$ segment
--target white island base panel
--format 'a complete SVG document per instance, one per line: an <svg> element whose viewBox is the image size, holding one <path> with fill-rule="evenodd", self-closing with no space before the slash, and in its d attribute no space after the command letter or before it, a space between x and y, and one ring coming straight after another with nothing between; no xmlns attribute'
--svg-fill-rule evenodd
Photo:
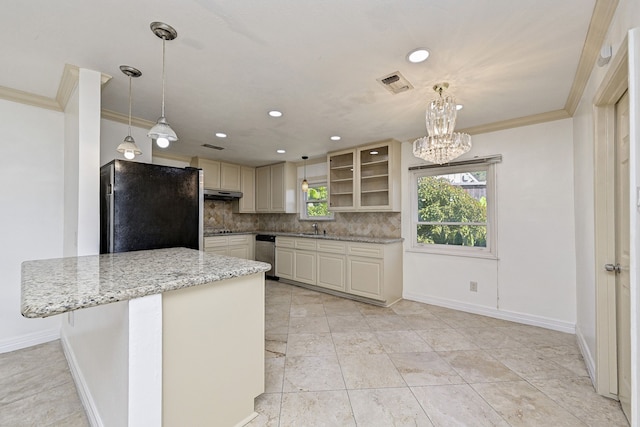
<svg viewBox="0 0 640 427"><path fill-rule="evenodd" d="M93 426L175 426L196 425L241 426L254 417L254 398L264 391L264 274L259 273L80 310L66 314L62 332L62 342L71 370L90 422Z"/></svg>

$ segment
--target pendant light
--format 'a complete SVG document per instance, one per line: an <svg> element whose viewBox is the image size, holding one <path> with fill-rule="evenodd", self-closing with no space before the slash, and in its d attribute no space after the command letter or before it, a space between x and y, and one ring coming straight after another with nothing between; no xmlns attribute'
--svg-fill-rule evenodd
<svg viewBox="0 0 640 427"><path fill-rule="evenodd" d="M157 121L157 122L149 131L147 135L151 139L155 140L157 145L161 148L167 148L170 142L174 142L178 140L178 138L176 134L170 126L165 117L165 42L168 40L174 40L177 36L177 31L168 24L160 22L152 22L150 25L152 32L158 37L162 39L163 46L162 61L162 103L161 116Z"/></svg>
<svg viewBox="0 0 640 427"><path fill-rule="evenodd" d="M302 156L302 158L304 162L304 178L302 182L301 188L304 193L308 192L309 186L309 184L306 178L306 161L308 158L308 156Z"/></svg>
<svg viewBox="0 0 640 427"><path fill-rule="evenodd" d="M125 65L121 65L120 70L129 77L129 104L128 127L128 135L121 144L117 147L117 151L123 154L126 159L131 160L137 155L143 154L136 144L134 139L131 135L132 100L132 78L140 77L142 73L136 68Z"/></svg>
<svg viewBox="0 0 640 427"><path fill-rule="evenodd" d="M432 88L440 96L430 103L426 111L426 125L428 136L417 139L413 144L413 152L414 156L433 163L440 164L447 163L463 154L468 152L472 147L470 134L454 132L457 113L457 104L452 96L447 95L443 97L443 93L450 85L445 82L436 85Z"/></svg>

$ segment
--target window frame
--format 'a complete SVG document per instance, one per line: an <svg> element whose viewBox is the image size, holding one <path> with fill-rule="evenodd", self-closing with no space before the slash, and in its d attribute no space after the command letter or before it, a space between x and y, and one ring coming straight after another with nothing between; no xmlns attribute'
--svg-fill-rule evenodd
<svg viewBox="0 0 640 427"><path fill-rule="evenodd" d="M333 221L335 220L333 212L329 211L329 216L315 217L311 217L307 216L307 203L309 203L307 200L307 192L303 192L301 188L302 180L299 180L298 184L299 194L299 220L304 221ZM310 188L313 186L323 186L328 187L328 181L326 177L313 177L307 179ZM328 202L328 198L325 201L329 208Z"/></svg>
<svg viewBox="0 0 640 427"><path fill-rule="evenodd" d="M496 173L495 162L481 162L473 164L436 166L425 169L409 170L411 186L411 238L410 251L455 256L480 258L497 259L497 238L496 191ZM418 181L421 177L442 175L478 171L486 171L487 181L486 180L487 220L486 247L477 247L435 244L417 243L417 226L421 224L418 220Z"/></svg>

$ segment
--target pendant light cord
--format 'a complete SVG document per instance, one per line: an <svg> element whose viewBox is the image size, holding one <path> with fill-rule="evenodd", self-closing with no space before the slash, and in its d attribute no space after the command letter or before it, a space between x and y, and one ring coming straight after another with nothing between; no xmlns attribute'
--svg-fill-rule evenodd
<svg viewBox="0 0 640 427"><path fill-rule="evenodd" d="M132 77L130 74L129 79L129 108L128 129L128 136L131 136L131 127L132 107Z"/></svg>
<svg viewBox="0 0 640 427"><path fill-rule="evenodd" d="M166 41L163 37L163 44L162 42L163 48L162 58L163 56L162 65L162 106L161 117L165 118L165 45Z"/></svg>

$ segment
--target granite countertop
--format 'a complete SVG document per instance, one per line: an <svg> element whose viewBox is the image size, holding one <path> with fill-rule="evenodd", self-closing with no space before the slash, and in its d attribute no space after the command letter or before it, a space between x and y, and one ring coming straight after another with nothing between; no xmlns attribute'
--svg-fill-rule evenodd
<svg viewBox="0 0 640 427"><path fill-rule="evenodd" d="M321 233L317 235L312 233L290 232L262 231L236 231L228 233L210 232L204 231L204 237L213 237L248 234L263 234L279 236L295 237L319 239L342 241L367 243L384 244L388 244L405 241L403 238L383 238L367 236L345 236L329 234L325 235Z"/></svg>
<svg viewBox="0 0 640 427"><path fill-rule="evenodd" d="M267 271L270 269L270 264L211 254L191 249L181 248L163 249L88 256L29 261L22 262L22 282L21 309L23 317L32 318L46 317L78 309L90 307L147 296L164 292Z"/></svg>
<svg viewBox="0 0 640 427"><path fill-rule="evenodd" d="M329 234L325 235L321 233L317 235L310 233L282 232L261 231L256 234L266 234L278 236L296 237L307 238L342 241L366 243L389 244L403 241L403 238L382 238L367 236L342 236Z"/></svg>

